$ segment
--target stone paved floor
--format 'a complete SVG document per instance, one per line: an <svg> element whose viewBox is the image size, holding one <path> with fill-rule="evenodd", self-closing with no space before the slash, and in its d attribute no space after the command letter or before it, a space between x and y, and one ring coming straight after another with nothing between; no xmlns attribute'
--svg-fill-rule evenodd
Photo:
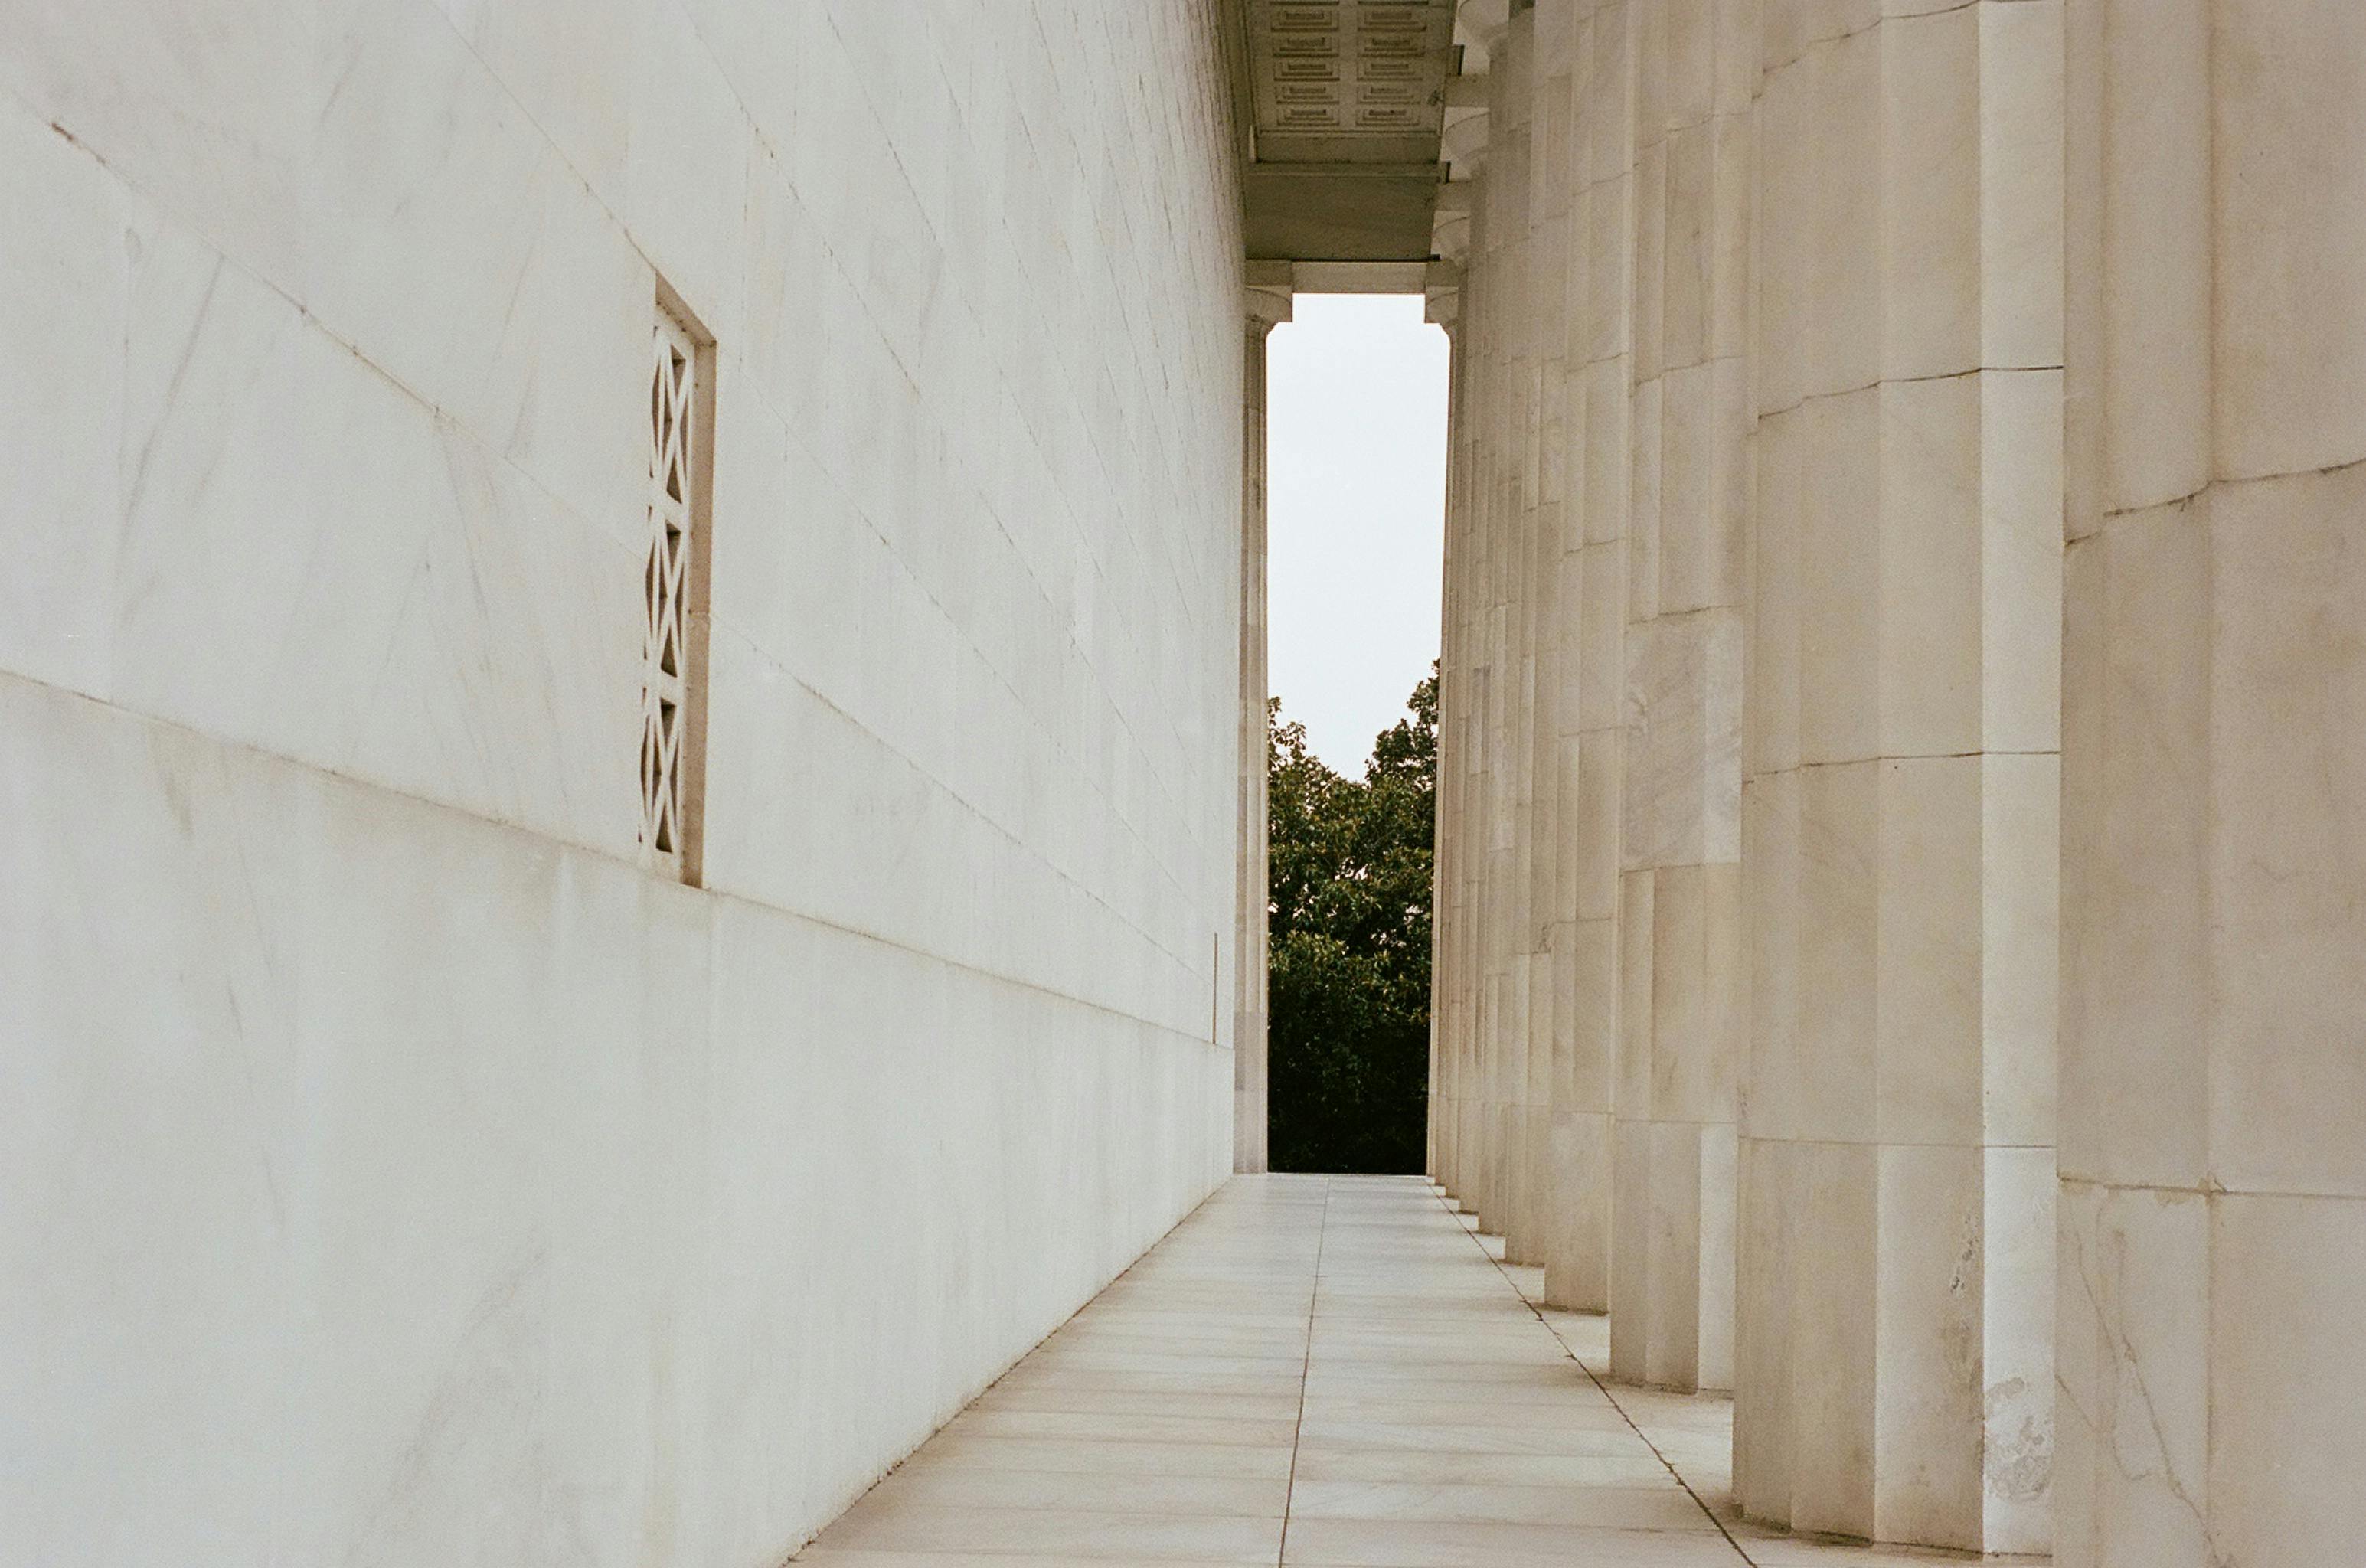
<svg viewBox="0 0 2366 1568"><path fill-rule="evenodd" d="M1728 1494L1729 1402L1602 1387L1585 1369L1606 1355L1606 1320L1532 1308L1541 1270L1513 1269L1420 1179L1279 1177L1235 1179L831 1526L797 1561L849 1568L1008 1568L1065 1563L1378 1565L1381 1568L1876 1568L1961 1559L1821 1544L1753 1531L1734 1518Z"/></svg>

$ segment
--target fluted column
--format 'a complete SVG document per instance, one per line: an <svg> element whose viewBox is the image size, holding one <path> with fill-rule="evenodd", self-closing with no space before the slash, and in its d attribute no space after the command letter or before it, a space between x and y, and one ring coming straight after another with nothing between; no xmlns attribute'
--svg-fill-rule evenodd
<svg viewBox="0 0 2366 1568"><path fill-rule="evenodd" d="M2351 5L2229 0L2070 0L2069 496L2066 556L2057 1562L2071 1568L2187 1568L2355 1562L2360 1454L2366 1448L2366 11Z"/></svg>
<svg viewBox="0 0 2366 1568"><path fill-rule="evenodd" d="M1537 320L1530 274L1527 50L1532 22L1485 17L1472 61L1485 60L1489 101L1484 176L1466 186L1471 200L1468 247L1457 306L1441 709L1441 855L1438 899L1446 919L1445 1021L1438 1045L1443 1181L1517 1259L1537 1255L1544 1183L1530 1156L1530 1125L1546 1120L1530 1092L1550 1058L1531 1023L1539 977L1533 912L1538 860L1550 841L1538 836L1534 780L1536 653L1541 633L1529 586L1538 535Z"/></svg>
<svg viewBox="0 0 2366 1568"><path fill-rule="evenodd" d="M1609 1306L1613 1190L1613 1103L1619 1024L1618 931L1630 437L1632 395L1632 64L1628 0L1578 0L1572 17L1565 179L1569 187L1567 288L1560 310L1567 378L1564 490L1571 513L1562 590L1563 661L1560 721L1566 739L1560 813L1567 924L1561 961L1568 1004L1561 1010L1552 1100L1553 1242L1547 1258L1548 1298L1572 1309L1600 1311Z"/></svg>
<svg viewBox="0 0 2366 1568"><path fill-rule="evenodd" d="M1464 361L1460 325L1461 289L1459 286L1427 291L1425 319L1445 330L1449 344L1446 486L1441 593L1433 886L1429 1076L1427 1080L1426 1169L1430 1177L1451 1190L1456 1188L1456 1081L1464 1016L1461 933L1467 906L1460 894L1463 742L1457 722L1465 707L1463 662L1459 650L1464 564L1459 540L1462 521L1462 464L1459 452L1468 421L1460 407Z"/></svg>
<svg viewBox="0 0 2366 1568"><path fill-rule="evenodd" d="M1520 420L1515 381L1520 319L1517 265L1524 231L1512 220L1526 208L1520 174L1499 134L1491 136L1488 166L1472 220L1470 299L1475 308L1473 463L1470 538L1474 576L1471 665L1475 682L1471 774L1474 811L1470 847L1477 995L1470 1096L1465 1106L1470 1146L1468 1201L1489 1231L1504 1232L1514 1200L1513 1084L1525 1081L1526 972L1515 957L1521 916L1515 878L1519 775L1511 760L1523 702L1515 593L1522 509L1518 500ZM1506 108L1502 76L1508 28L1491 50L1491 124Z"/></svg>
<svg viewBox="0 0 2366 1568"><path fill-rule="evenodd" d="M1483 179L1476 182L1469 265L1456 305L1450 374L1448 470L1440 670L1438 856L1434 886L1442 970L1432 985L1438 1026L1433 1118L1439 1156L1432 1174L1468 1208L1479 1211L1485 1181L1487 1142L1482 1127L1486 1076L1485 1032L1493 1020L1487 989L1489 924L1482 903L1490 823L1486 739L1491 584L1487 557L1487 482L1492 355L1485 293Z"/></svg>
<svg viewBox="0 0 2366 1568"><path fill-rule="evenodd" d="M1502 380L1504 443L1498 601L1504 623L1505 707L1498 750L1505 814L1497 864L1504 917L1498 1132L1502 1165L1500 1218L1507 1261L1527 1264L1538 1260L1542 1119L1537 1095L1549 1065L1549 965L1538 953L1539 872L1547 826L1539 810L1537 758L1538 674L1547 612L1537 571L1547 529L1540 507L1538 244L1533 226L1533 88L1537 14L1531 9L1512 19L1493 56L1491 226L1502 237L1497 254L1504 355Z"/></svg>
<svg viewBox="0 0 2366 1568"><path fill-rule="evenodd" d="M1556 1278L1566 1291L1574 1257L1585 1250L1585 1199L1571 1141L1559 1124L1568 1107L1575 1049L1574 875L1572 814L1577 804L1574 681L1578 650L1578 586L1583 516L1572 455L1571 336L1567 318L1572 273L1572 120L1578 0L1538 0L1532 21L1527 74L1529 265L1527 311L1534 383L1535 532L1527 569L1535 631L1530 750L1531 803L1529 1070L1526 1097L1524 1153L1530 1190L1527 1261L1545 1265L1549 1299Z"/></svg>
<svg viewBox="0 0 2366 1568"><path fill-rule="evenodd" d="M1743 569L1750 488L1750 346L1747 330L1752 96L1758 57L1752 8L1637 5L1628 13L1633 118L1632 392L1621 849L1619 1053L1615 1100L1612 1368L1617 1378L1683 1389L1729 1387L1732 1363L1736 1085L1746 1018L1740 818Z"/></svg>
<svg viewBox="0 0 2366 1568"><path fill-rule="evenodd" d="M1960 1549L2032 1551L2046 1545L2053 1373L2050 1333L2056 923L2060 445L2060 9L2057 0L1981 0L1828 38L1770 10L1762 103L1761 380L1746 829L1754 976L1745 1122L1735 1489L1751 1515L1801 1529Z"/></svg>
<svg viewBox="0 0 2366 1568"><path fill-rule="evenodd" d="M1240 643L1241 721L1238 807L1239 875L1236 909L1234 1024L1235 1094L1234 1170L1259 1174L1268 1168L1268 743L1266 345L1271 327L1290 318L1291 297L1286 283L1252 283L1245 294Z"/></svg>
<svg viewBox="0 0 2366 1568"><path fill-rule="evenodd" d="M1475 685L1470 767L1474 806L1470 867L1473 917L1475 1010L1469 1116L1475 1207L1494 1230L1502 1229L1502 1144L1500 1117L1504 1014L1504 964L1509 901L1504 893L1502 852L1509 832L1501 751L1508 680L1504 672L1504 616L1503 608L1504 435L1504 273L1492 177L1482 182L1472 226L1473 252L1482 276L1471 292L1478 308L1471 526L1474 588L1471 661Z"/></svg>

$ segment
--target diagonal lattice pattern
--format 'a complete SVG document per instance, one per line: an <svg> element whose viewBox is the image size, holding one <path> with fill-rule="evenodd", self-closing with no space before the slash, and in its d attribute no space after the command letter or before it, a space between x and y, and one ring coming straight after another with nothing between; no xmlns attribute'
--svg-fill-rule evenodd
<svg viewBox="0 0 2366 1568"><path fill-rule="evenodd" d="M643 580L646 617L643 660L640 844L653 862L680 869L682 844L682 739L686 702L685 609L692 552L696 547L692 525L692 457L701 434L695 427L696 345L682 326L661 312L653 332L648 498L648 549Z"/></svg>

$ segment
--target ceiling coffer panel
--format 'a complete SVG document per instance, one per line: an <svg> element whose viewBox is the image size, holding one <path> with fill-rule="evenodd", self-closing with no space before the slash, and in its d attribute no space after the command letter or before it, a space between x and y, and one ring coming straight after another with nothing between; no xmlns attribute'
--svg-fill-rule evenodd
<svg viewBox="0 0 2366 1568"><path fill-rule="evenodd" d="M1250 38L1257 163L1410 164L1435 161L1442 124L1444 86L1451 49L1454 0L1250 0Z"/></svg>

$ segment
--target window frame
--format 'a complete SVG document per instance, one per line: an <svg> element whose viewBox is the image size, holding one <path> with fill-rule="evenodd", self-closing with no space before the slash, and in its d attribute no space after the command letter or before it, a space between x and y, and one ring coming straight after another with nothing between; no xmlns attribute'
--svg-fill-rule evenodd
<svg viewBox="0 0 2366 1568"><path fill-rule="evenodd" d="M637 779L639 796L638 856L644 868L663 871L687 886L703 886L705 768L712 572L715 342L679 296L660 276L657 281L650 339L648 411L643 435L648 453L643 502L648 544L642 564L642 716ZM671 706L670 760L664 713Z"/></svg>

